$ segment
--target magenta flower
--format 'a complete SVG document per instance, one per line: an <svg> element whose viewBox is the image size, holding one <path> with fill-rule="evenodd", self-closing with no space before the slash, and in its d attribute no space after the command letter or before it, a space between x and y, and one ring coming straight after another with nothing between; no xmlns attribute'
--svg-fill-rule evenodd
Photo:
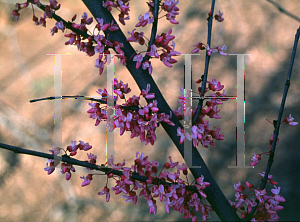
<svg viewBox="0 0 300 222"><path fill-rule="evenodd" d="M208 84L209 82L209 89L213 91L221 91L224 87L224 85L221 85L220 80L219 83L216 79L212 79L212 81L207 81Z"/></svg>
<svg viewBox="0 0 300 222"><path fill-rule="evenodd" d="M291 115L290 113L289 117L284 119L284 122L289 125L291 126L295 126L299 124L298 122L293 122L294 119Z"/></svg>
<svg viewBox="0 0 300 222"><path fill-rule="evenodd" d="M85 176L79 177L84 180L81 185L83 187L89 185L91 181L93 178L92 177L93 175L92 174L88 174L86 178Z"/></svg>
<svg viewBox="0 0 300 222"><path fill-rule="evenodd" d="M154 18L152 16L150 19L150 13L148 12L143 15L145 16L140 15L138 18L139 21L136 25L136 27L141 27L139 26L145 27L148 23L150 24L154 22Z"/></svg>
<svg viewBox="0 0 300 222"><path fill-rule="evenodd" d="M254 152L254 155L251 159L252 161L250 165L251 166L255 166L261 158L261 155L259 154L255 154Z"/></svg>
<svg viewBox="0 0 300 222"><path fill-rule="evenodd" d="M142 59L143 61L143 56L140 54L137 55L133 58L134 59L132 60L137 62L136 65L136 69L139 69L141 65Z"/></svg>
<svg viewBox="0 0 300 222"><path fill-rule="evenodd" d="M159 56L157 52L156 46L153 44L151 47L151 51L146 53L148 56L153 56L151 57L159 58Z"/></svg>
<svg viewBox="0 0 300 222"><path fill-rule="evenodd" d="M225 21L224 20L224 18L222 18L223 13L222 13L219 11L217 15L216 13L214 17L216 21L217 20L219 22Z"/></svg>
<svg viewBox="0 0 300 222"><path fill-rule="evenodd" d="M106 187L108 186L105 186L103 190L99 192L98 191L98 195L106 195L106 202L109 202L110 197L110 193L109 191L110 189Z"/></svg>

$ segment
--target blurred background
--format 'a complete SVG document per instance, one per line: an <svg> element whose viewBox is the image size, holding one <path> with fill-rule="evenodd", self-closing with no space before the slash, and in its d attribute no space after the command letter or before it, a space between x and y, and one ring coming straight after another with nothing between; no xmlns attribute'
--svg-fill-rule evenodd
<svg viewBox="0 0 300 222"><path fill-rule="evenodd" d="M32 99L54 96L54 57L44 55L48 53L72 53L67 56L62 56L62 95L74 95L97 96L96 90L105 88L105 74L99 76L95 63L96 57L89 57L74 46L64 46L67 40L61 32L51 37L50 30L56 22L48 19L46 28L34 25L31 6L21 11L21 16L17 23L10 17L18 0L0 0L0 84L1 88L0 103L0 142L46 153L52 148L54 127L54 101L28 102ZM254 54L245 58L245 164L249 166L254 152L260 153L269 151L269 140L274 128L266 119L272 120L277 119L296 31L299 26L299 21L279 11L274 5L267 1L226 0L228 1L216 1L215 12L221 11L225 20L221 23L213 21L212 38L212 47L226 45L230 54ZM80 176L87 175L87 170L77 167L70 181L65 180L59 169L49 176L44 170L47 160L33 156L17 155L9 151L0 149L0 221L182 221L182 214L173 210L167 214L163 203L157 202L158 210L156 215L149 214L149 208L144 198L140 198L135 206L132 202L126 203L124 198L112 192L110 200L107 204L104 196L98 196L97 192L101 191L107 182L104 176L95 176L91 184L82 188ZM220 127L225 140L216 142L216 148L197 147L227 198L234 201L233 184L239 181L252 183L258 187L261 179L258 173L264 172L268 157L264 155L258 165L253 169L228 169L235 164L236 142L236 100L229 100L220 106L222 119L209 122L211 126ZM300 221L299 209L300 193L299 189L300 125L293 127L283 124L280 129L279 139L271 172L281 189L280 193L286 200L283 210L277 213L282 221ZM62 132L63 148L67 147L73 140L88 142L93 146L92 152L98 156L97 164L105 163L106 127L103 123L96 127L95 121L87 115L88 101L69 99L63 100L62 113ZM178 25L172 25L164 18L159 20L158 35L172 28L177 52L190 53L197 42L207 43L207 14L210 10L210 1L189 0L179 2L180 13L176 18ZM154 146L149 145L145 146L138 138L130 139L128 132L119 137L119 130L115 130L115 143L116 163L126 160L127 165L133 164L137 150L149 156L149 161L156 160L160 162L160 169L170 156L181 164L183 159L163 129L157 128L157 140ZM177 99L181 94L179 88L183 86L184 56L177 56L178 62L170 69L158 60L153 60L153 76L172 109L178 109ZM223 56L214 53L210 61L208 80L215 78L224 85L227 96L236 96L236 56ZM283 119L290 114L300 123L300 91L298 85L300 81L300 54L298 49L294 65L289 92L285 106ZM70 20L77 13L77 24L84 11L91 15L80 0L67 1L61 0L61 9L56 13L66 20ZM147 4L138 0L130 0L130 20L120 27L128 38L139 16L148 10ZM132 90L130 96L140 94L139 90L129 72L116 60L116 77L129 85ZM192 65L193 80L198 80L204 72L205 52L200 50L200 56L193 56ZM296 0L276 0L284 9L296 15L299 10L300 2ZM136 28L139 32L143 31L146 37L150 38L151 25L144 28ZM76 157L81 160L87 160L87 154L81 150ZM134 43L131 45L141 52L147 48ZM34 6L35 16L40 17L44 13ZM217 215L213 212L209 221L219 221ZM113 10L114 17L118 20L118 11ZM96 22L89 26L91 33ZM110 181L107 186L113 187L114 183ZM267 185L266 189L271 190L273 186ZM196 83L193 88L198 89Z"/></svg>

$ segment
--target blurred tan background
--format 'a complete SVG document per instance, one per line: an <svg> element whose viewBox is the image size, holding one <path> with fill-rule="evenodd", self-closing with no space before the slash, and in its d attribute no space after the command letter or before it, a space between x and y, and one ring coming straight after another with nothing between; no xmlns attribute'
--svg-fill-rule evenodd
<svg viewBox="0 0 300 222"><path fill-rule="evenodd" d="M63 45L68 39L60 32L52 37L49 32L56 22L47 19L47 27L36 27L32 20L32 11L30 7L21 11L20 22L14 22L10 16L18 1L0 0L0 84L1 88L0 105L0 142L48 153L52 147L53 135L53 101L43 101L31 104L30 99L54 96L54 57L44 55L48 53L72 53L68 56L62 56L62 78L63 82L62 95L74 95L97 96L96 89L105 87L105 75L99 76L98 69L94 67L96 57L88 57L85 53L77 51L77 47ZM246 141L246 165L250 164L253 153L267 152L269 148L269 140L274 128L265 119L273 120L277 118L295 35L300 22L282 13L268 1L225 0L216 2L215 12L221 11L225 20L221 23L213 22L212 39L212 47L226 45L229 53L254 53L246 58L245 66L246 86L246 121L245 125ZM167 214L163 203L158 203L158 211L156 215L150 215L148 206L144 198L139 198L137 205L125 202L121 195L115 196L112 191L109 203L105 203L105 197L96 194L104 188L106 179L100 176L94 178L90 186L80 188L82 181L79 177L87 174L87 170L77 167L70 181L66 181L58 168L50 177L43 169L47 160L32 156L18 155L0 148L0 221L170 221L181 221L183 215L173 210ZM235 163L235 149L236 105L234 100L229 100L220 107L222 119L210 123L220 128L225 140L216 142L218 147L206 149L199 146L200 151L224 193L230 200L234 200L233 184L239 181L253 183L258 187L260 180L258 173L264 171L268 157L263 156L261 162L253 169L227 169ZM285 197L284 209L277 214L283 221L300 221L300 216L298 212L300 197L299 185L300 131L299 126L291 127L284 124L281 129L271 174L281 188L281 195ZM105 163L105 123L95 127L95 121L89 118L86 112L89 108L87 101L69 99L63 101L63 145L65 149L74 140L88 142L93 146L92 153L98 155L97 164ZM179 25L172 25L164 19L159 20L158 35L172 28L175 37L176 51L190 53L198 41L207 43L207 14L210 9L210 1L182 0L179 4ZM140 142L139 138L129 139L129 133L119 137L119 129L115 133L116 163L126 159L127 164L131 165L137 151L144 152L151 160L155 159L163 165L171 154L173 160L182 163L183 159L178 153L175 147L162 128L157 129L157 141L154 146L146 146ZM154 71L152 75L172 109L177 108L177 99L180 94L179 88L183 83L184 57L180 56L172 69L166 67L159 61L153 60ZM210 64L208 81L215 77L224 84L227 95L235 96L236 78L236 57L213 54ZM298 48L283 118L290 114L300 123L300 91L298 87L300 80L300 54ZM61 0L62 8L56 13L66 20L70 20L77 13L77 24L84 11L91 15L80 0L67 1ZM137 17L146 12L147 6L144 1L130 0L130 20L121 28L126 35L137 22ZM133 94L139 94L138 88L127 70L116 61L116 77L124 82L128 82ZM200 51L201 55L193 57L193 80L199 79L204 70L204 51ZM296 0L276 0L280 5L291 13L296 15L299 10L300 2ZM137 28L149 38L151 26L144 28ZM77 159L86 160L86 153L80 151ZM35 8L35 16L42 17L42 11ZM146 49L133 42L133 46L141 51ZM219 220L214 212L209 221ZM115 19L119 12L114 11ZM111 181L109 188L115 186ZM274 188L267 185L267 190Z"/></svg>

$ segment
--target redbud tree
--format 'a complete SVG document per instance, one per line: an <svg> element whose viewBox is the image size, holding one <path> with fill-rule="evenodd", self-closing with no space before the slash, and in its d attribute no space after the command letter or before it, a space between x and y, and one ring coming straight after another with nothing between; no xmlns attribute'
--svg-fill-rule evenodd
<svg viewBox="0 0 300 222"><path fill-rule="evenodd" d="M32 19L35 25L46 27L49 20L57 20L49 33L55 35L59 32L64 32L65 45L72 45L92 59L99 74L98 78L104 77L106 66L113 62L110 56L114 52L121 65L126 66L140 90L139 94L131 95L131 86L122 80L123 74L113 79L113 97L109 91L109 81L106 87L98 88L96 92L100 98L83 97L89 101L87 112L89 117L94 120L94 128L105 123L109 132L116 131L120 133L116 141L126 136L141 143L137 152L133 153L134 158L132 164L125 160L116 161L114 156L107 156L104 162L99 161L99 155L105 156L105 153L95 155L92 142L74 138L66 147L58 147L54 145L49 154L47 154L1 143L2 148L21 153L43 157L49 159L44 169L48 175L60 170L66 180L72 180L78 166L88 168L84 175L80 175L82 187L89 187L99 177L106 181L97 194L107 202L115 195L138 207L140 202L145 201L149 207L149 214L157 214L160 201L167 212L178 211L183 219L202 220L206 221L214 211L221 220L248 220L257 221L268 220L274 221L279 219L277 212L283 209L282 203L286 201L280 192L281 188L270 173L281 122L290 126L298 125L291 114L282 117L288 90L291 83L291 76L299 35L299 28L296 35L287 77L283 78L286 82L277 120L267 120L275 130L270 135L268 149L253 155L250 166L256 166L262 158L269 158L265 172L260 172L262 181L256 185L246 179L244 183L239 181L234 182L235 199L227 200L201 156L199 152L200 148L215 148L217 141L225 140L221 128L213 126L210 121L221 119L221 105L228 101L223 83L214 78L209 78L210 59L215 55L228 56L226 45L215 45L211 42L213 21L222 25L225 21L222 12L215 10L215 1L211 2L210 10L207 11L207 41L196 41L190 51L193 54L203 52L205 61L203 65L204 72L193 81L198 85L193 92L199 97L194 106L190 103L189 96L190 91L181 86L176 109L170 108L154 80L155 73L161 75L153 64L157 62L172 69L181 53L175 47L176 36L172 33L177 24L180 12L179 1L168 0L162 1L157 0L146 2L148 8L138 18L134 28L129 31L127 36L122 30L130 18L130 1L83 1L88 11L71 17L69 21L59 16L59 10L64 6L53 0L44 5L38 0L17 4L11 15L17 21L23 12L32 6ZM155 143L161 138L155 129L163 127L179 152L186 159L186 154L191 154L192 163L179 163L169 154L164 163L153 159L143 151L144 144L155 149ZM164 32L159 31L160 20L165 20L174 27ZM87 153L87 161L78 161L77 156L83 152ZM190 153L184 151L186 141L191 141L192 149ZM49 97L45 99L81 98L84 96L65 96L63 97ZM151 26L149 36L141 29L147 26ZM189 120L192 124L189 132L184 126ZM114 19L111 12L116 9L119 14ZM138 51L133 49L133 44L141 45ZM108 107L112 100L114 110ZM87 27L96 21L95 27ZM166 82L164 87L172 87ZM192 168L192 164L202 168ZM75 88L81 88L79 83ZM30 101L35 102L43 99Z"/></svg>

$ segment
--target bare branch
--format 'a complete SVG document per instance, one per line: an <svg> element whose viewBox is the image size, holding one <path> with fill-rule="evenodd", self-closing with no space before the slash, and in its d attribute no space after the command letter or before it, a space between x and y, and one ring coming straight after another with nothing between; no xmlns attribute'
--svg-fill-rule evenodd
<svg viewBox="0 0 300 222"><path fill-rule="evenodd" d="M281 105L280 107L275 129L273 133L273 140L271 149L271 153L269 157L264 177L262 182L259 188L262 190L265 188L268 178L269 172L270 172L274 157L275 153L275 149L279 133L280 123L281 125L281 120L287 95L290 84L291 75L295 57L299 38L300 34L300 25L295 36L295 39L292 53L288 72L284 90ZM246 221L251 219L256 210L260 201L256 200L257 205L253 208L251 212L244 220Z"/></svg>
<svg viewBox="0 0 300 222"><path fill-rule="evenodd" d="M299 22L300 22L300 18L292 14L283 8L282 8L280 4L277 3L272 0L265 0L267 1L274 5L276 8L277 6L277 9L281 12L294 19L298 21Z"/></svg>
<svg viewBox="0 0 300 222"><path fill-rule="evenodd" d="M154 0L154 21L152 27L151 35L150 40L149 42L147 51L149 52L151 49L152 44L154 43L157 31L158 19L159 2L159 0ZM144 57L143 62L144 62L150 57L147 54Z"/></svg>
<svg viewBox="0 0 300 222"><path fill-rule="evenodd" d="M203 97L205 92L207 79L209 65L210 57L206 52L205 66L204 75L200 78L202 78L202 85L200 97ZM210 48L211 46L211 34L213 17L215 2L215 0L212 0L211 9L211 14L208 20L208 29L207 42L207 46L208 44ZM195 124L202 109L204 99L199 99L199 102L193 119L192 124L193 125Z"/></svg>

